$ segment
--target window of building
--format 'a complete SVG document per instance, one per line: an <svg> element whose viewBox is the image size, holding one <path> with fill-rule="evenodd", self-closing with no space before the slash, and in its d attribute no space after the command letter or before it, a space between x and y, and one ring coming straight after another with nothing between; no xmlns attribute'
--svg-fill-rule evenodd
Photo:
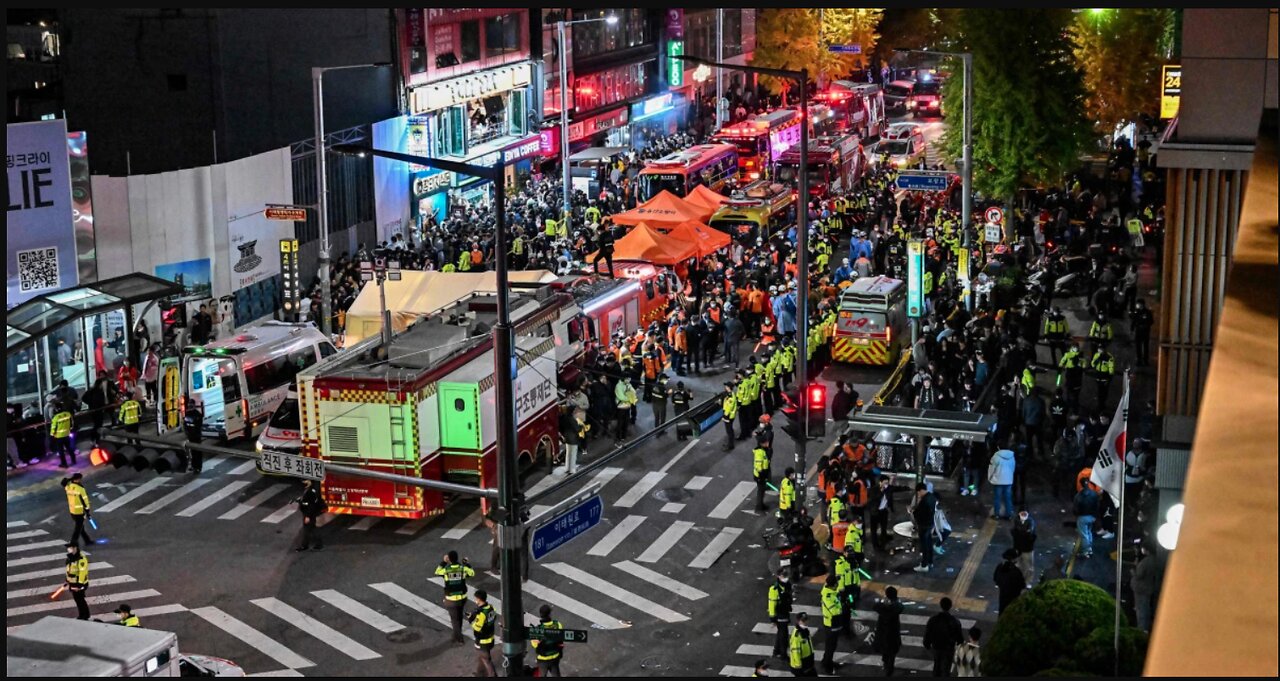
<svg viewBox="0 0 1280 681"><path fill-rule="evenodd" d="M582 112L594 110L637 97L646 93L650 84L655 81L656 60L651 60L637 64L631 64L577 77L574 83L574 101L575 111Z"/></svg>
<svg viewBox="0 0 1280 681"><path fill-rule="evenodd" d="M485 57L496 57L518 51L520 47L520 40L519 29L520 25L519 16L514 14L509 14L496 17L492 17L485 20Z"/></svg>
<svg viewBox="0 0 1280 681"><path fill-rule="evenodd" d="M716 59L715 41L716 33L716 9L686 12L686 54L712 60ZM723 29L724 48L723 55L726 60L743 54L742 35L742 9L725 9Z"/></svg>
<svg viewBox="0 0 1280 681"><path fill-rule="evenodd" d="M650 44L655 41L654 32L646 10L633 8L612 10L605 9L574 12L573 21L581 20L602 19L608 16L617 16L618 20L613 26L604 21L589 21L572 27L572 45L571 54L576 59L582 59L614 51Z"/></svg>
<svg viewBox="0 0 1280 681"><path fill-rule="evenodd" d="M526 92L522 89L512 90L509 97L507 122L509 135L522 136L526 134L528 119L526 111Z"/></svg>
<svg viewBox="0 0 1280 681"><path fill-rule="evenodd" d="M478 20L460 22L460 62L465 63L478 60L480 56L480 24Z"/></svg>
<svg viewBox="0 0 1280 681"><path fill-rule="evenodd" d="M468 126L468 135L467 146L472 147L480 145L507 134L507 95L497 95L470 101L465 106L467 112Z"/></svg>

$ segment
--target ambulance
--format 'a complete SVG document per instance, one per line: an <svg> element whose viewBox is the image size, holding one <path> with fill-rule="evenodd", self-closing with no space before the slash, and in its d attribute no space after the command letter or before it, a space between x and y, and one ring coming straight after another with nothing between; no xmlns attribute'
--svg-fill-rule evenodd
<svg viewBox="0 0 1280 681"><path fill-rule="evenodd" d="M859 278L841 293L836 326L832 343L832 359L847 363L877 365L888 365L896 362L907 337L906 286L902 280L881 276Z"/></svg>

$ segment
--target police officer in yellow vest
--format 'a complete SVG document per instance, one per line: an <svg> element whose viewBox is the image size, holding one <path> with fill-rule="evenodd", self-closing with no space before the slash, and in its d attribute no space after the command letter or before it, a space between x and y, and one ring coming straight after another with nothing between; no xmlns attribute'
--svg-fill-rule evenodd
<svg viewBox="0 0 1280 681"><path fill-rule="evenodd" d="M1030 395L1035 386L1035 381L1034 374L1030 366L1025 366L1022 372L1020 382L1020 386L1023 396L1026 397Z"/></svg>
<svg viewBox="0 0 1280 681"><path fill-rule="evenodd" d="M790 636L789 649L789 666L794 676L818 676L814 665L814 655L810 632L807 626L808 617L807 613L802 612L796 615L796 625Z"/></svg>
<svg viewBox="0 0 1280 681"><path fill-rule="evenodd" d="M117 624L127 627L140 627L140 619L131 612L131 606L127 604L123 604L113 611L113 612L119 616L119 620Z"/></svg>
<svg viewBox="0 0 1280 681"><path fill-rule="evenodd" d="M820 593L821 610L823 619L823 634L824 652L821 669L824 674L831 675L835 673L834 656L842 627L842 607L839 589L839 579L833 574L829 574Z"/></svg>
<svg viewBox="0 0 1280 681"><path fill-rule="evenodd" d="M486 590L476 589L473 598L478 610L470 614L469 619L477 652L477 664L475 676L482 677L496 677L496 672L491 654L495 641L496 615L494 609L487 601L487 594Z"/></svg>
<svg viewBox="0 0 1280 681"><path fill-rule="evenodd" d="M589 223L598 225L601 217L601 211L594 203L585 210L585 217Z"/></svg>
<svg viewBox="0 0 1280 681"><path fill-rule="evenodd" d="M77 620L90 620L90 613L87 603L87 591L89 584L89 565L88 558L82 553L78 544L71 542L66 545L67 554L65 570L66 585L74 600L78 611Z"/></svg>
<svg viewBox="0 0 1280 681"><path fill-rule="evenodd" d="M1091 323L1089 337L1095 349L1106 346L1113 338L1113 328L1111 323L1103 314L1099 313L1096 317L1095 321Z"/></svg>
<svg viewBox="0 0 1280 681"><path fill-rule="evenodd" d="M738 413L738 404L734 382L724 382L725 389L722 395L722 420L726 434L726 439L722 450L730 452L736 441L733 425L734 420Z"/></svg>
<svg viewBox="0 0 1280 681"><path fill-rule="evenodd" d="M768 600L767 613L770 620L776 627L773 656L783 658L787 650L788 636L793 597L793 589L789 581L789 569L780 567L777 572L775 582L768 588Z"/></svg>
<svg viewBox="0 0 1280 681"><path fill-rule="evenodd" d="M561 676L559 667L563 652L563 642L541 641L536 639L531 642L536 654L539 672L542 677L553 676L557 677ZM540 619L539 626L548 629L564 629L563 625L558 621L551 618L552 607L544 603L539 610Z"/></svg>
<svg viewBox="0 0 1280 681"><path fill-rule="evenodd" d="M763 447L758 446L753 449L753 477L756 483L757 499L756 509L759 513L767 510L764 501L765 491L770 482L771 472L770 452Z"/></svg>
<svg viewBox="0 0 1280 681"><path fill-rule="evenodd" d="M739 423L739 435L737 439L746 439L749 435L752 425L750 417L751 413L751 399L752 389L750 377L746 376L740 369L736 374L737 386L735 392L737 400Z"/></svg>
<svg viewBox="0 0 1280 681"><path fill-rule="evenodd" d="M783 526L790 525L792 513L794 513L796 501L796 492L794 480L795 472L794 467L787 467L779 484L779 514Z"/></svg>
<svg viewBox="0 0 1280 681"><path fill-rule="evenodd" d="M469 272L471 269L471 252L463 247L460 251L457 263L457 271L464 272Z"/></svg>
<svg viewBox="0 0 1280 681"><path fill-rule="evenodd" d="M461 627L467 592L467 585L466 580L475 576L475 572L466 559L459 563L457 551L451 550L445 556L433 573L437 576L442 577L444 581L444 606L449 612L452 626L454 642L463 642Z"/></svg>
<svg viewBox="0 0 1280 681"><path fill-rule="evenodd" d="M1065 392L1069 403L1073 406L1077 405L1082 384L1085 360L1081 355L1078 345L1073 343L1058 361L1059 371L1058 383L1062 385L1065 376Z"/></svg>
<svg viewBox="0 0 1280 681"><path fill-rule="evenodd" d="M61 404L50 423L49 433L52 449L60 456L60 467L68 468L67 455L70 454L71 465L76 464L76 452L71 443L71 434L73 423L73 416L69 408L65 404Z"/></svg>
<svg viewBox="0 0 1280 681"><path fill-rule="evenodd" d="M1051 351L1051 356L1056 364L1065 347L1067 338L1067 327L1065 316L1059 308L1053 307L1045 311L1043 331L1045 341Z"/></svg>
<svg viewBox="0 0 1280 681"><path fill-rule="evenodd" d="M1101 410L1105 407L1108 394L1115 370L1115 358L1103 347L1098 347L1090 361L1090 366L1093 370L1097 389L1096 408Z"/></svg>
<svg viewBox="0 0 1280 681"><path fill-rule="evenodd" d="M82 537L86 546L95 542L87 535L83 525L89 518L91 514L91 504L87 492L82 483L83 476L79 471L61 481L67 500L70 514L74 523L74 529L69 541L74 544Z"/></svg>
<svg viewBox="0 0 1280 681"><path fill-rule="evenodd" d="M118 419L123 426L125 431L136 435L139 431L140 425L141 405L139 401L137 392L136 392L128 394L128 398L121 405L118 414ZM140 446L140 441L134 438L129 438L129 443L136 446Z"/></svg>
<svg viewBox="0 0 1280 681"><path fill-rule="evenodd" d="M556 237L557 231L557 221L551 217L547 217L544 222L544 234L548 241L552 240Z"/></svg>

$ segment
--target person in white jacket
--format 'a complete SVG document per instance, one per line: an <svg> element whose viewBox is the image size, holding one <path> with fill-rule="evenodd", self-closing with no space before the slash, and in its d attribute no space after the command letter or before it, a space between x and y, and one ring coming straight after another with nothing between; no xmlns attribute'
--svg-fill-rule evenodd
<svg viewBox="0 0 1280 681"><path fill-rule="evenodd" d="M989 464L988 473L988 480L993 490L993 512L990 518L997 519L1011 519L1013 515L1012 490L1015 468L1015 457L1013 451L1009 449L1006 442L1002 442L999 449L993 454Z"/></svg>

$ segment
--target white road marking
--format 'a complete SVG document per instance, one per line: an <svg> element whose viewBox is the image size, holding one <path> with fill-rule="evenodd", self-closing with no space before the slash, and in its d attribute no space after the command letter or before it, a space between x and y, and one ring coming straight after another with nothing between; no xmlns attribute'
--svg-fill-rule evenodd
<svg viewBox="0 0 1280 681"><path fill-rule="evenodd" d="M294 503L294 500L290 500L285 505L273 512L261 521L264 523L276 524L293 515L297 512L297 508Z"/></svg>
<svg viewBox="0 0 1280 681"><path fill-rule="evenodd" d="M366 660L380 658L380 654L366 647L322 622L275 598L266 598L252 599L250 602L298 628L355 660Z"/></svg>
<svg viewBox="0 0 1280 681"><path fill-rule="evenodd" d="M65 576L65 567L58 567L58 568L6 575L6 583L13 583L48 577ZM92 566L95 573L99 571L114 567L109 563L104 561L102 562L94 562Z"/></svg>
<svg viewBox="0 0 1280 681"><path fill-rule="evenodd" d="M376 516L365 516L348 528L349 530L362 531L367 531L382 519L382 517Z"/></svg>
<svg viewBox="0 0 1280 681"><path fill-rule="evenodd" d="M165 484L168 478L158 476L149 480L138 487L128 492L98 509L94 509L94 513L107 513L115 510L131 502L141 496Z"/></svg>
<svg viewBox="0 0 1280 681"><path fill-rule="evenodd" d="M378 612L358 601L332 589L310 592L315 596L353 617L367 624L384 633L390 633L404 629L405 626Z"/></svg>
<svg viewBox="0 0 1280 681"><path fill-rule="evenodd" d="M53 593L66 582L60 582L56 584L45 586L26 588L7 592L6 599L11 599L39 595L45 595ZM118 576L104 577L94 578L91 582L92 587L96 588L101 586L124 583L135 582L135 578L128 575L120 575Z"/></svg>
<svg viewBox="0 0 1280 681"><path fill-rule="evenodd" d="M699 442L701 438L695 438L687 445L675 456L668 460L659 470L659 472L665 473Z"/></svg>
<svg viewBox="0 0 1280 681"><path fill-rule="evenodd" d="M902 625L926 626L929 617L921 615L901 614L900 621ZM800 605L793 605L793 613L806 612L810 617L821 616L820 606ZM855 610L854 615L856 620L875 622L878 616L873 611ZM976 623L974 619L958 618L963 628L967 629Z"/></svg>
<svg viewBox="0 0 1280 681"><path fill-rule="evenodd" d="M254 509L281 492L290 488L290 485L283 483L275 483L262 491L219 516L218 520L232 520L237 519Z"/></svg>
<svg viewBox="0 0 1280 681"><path fill-rule="evenodd" d="M640 515L630 515L617 524L587 552L588 555L601 556L606 556L611 552L637 528L647 517Z"/></svg>
<svg viewBox="0 0 1280 681"><path fill-rule="evenodd" d="M552 475L545 475L524 492L526 497L531 497L550 487L554 484L560 481L560 479Z"/></svg>
<svg viewBox="0 0 1280 681"><path fill-rule="evenodd" d="M743 529L731 527L724 527L689 565L690 568L701 569L710 568L741 533Z"/></svg>
<svg viewBox="0 0 1280 681"><path fill-rule="evenodd" d="M597 472L590 481L578 490L579 492L589 487L598 485L601 488L617 476L623 469L619 467L605 467Z"/></svg>
<svg viewBox="0 0 1280 681"><path fill-rule="evenodd" d="M622 561L613 564L614 567L685 598L691 600L699 600L708 596L709 594L672 578L630 561Z"/></svg>
<svg viewBox="0 0 1280 681"><path fill-rule="evenodd" d="M454 540L463 538L470 531L477 528L481 521L481 512L478 506L474 511L469 514L464 518L455 526L443 534L442 538L448 540Z"/></svg>
<svg viewBox="0 0 1280 681"><path fill-rule="evenodd" d="M39 536L43 536L49 533L45 530L36 529L22 532L7 534L6 541L11 541Z"/></svg>
<svg viewBox="0 0 1280 681"><path fill-rule="evenodd" d="M250 459L228 472L227 475L241 475L257 468L258 459Z"/></svg>
<svg viewBox="0 0 1280 681"><path fill-rule="evenodd" d="M180 604L169 604L142 608L134 608L130 611L140 618L180 612L187 612L188 608Z"/></svg>
<svg viewBox="0 0 1280 681"><path fill-rule="evenodd" d="M693 527L695 523L684 521L674 521L636 560L642 562L652 563L657 561Z"/></svg>
<svg viewBox="0 0 1280 681"><path fill-rule="evenodd" d="M502 602L500 598L494 595L498 590L488 591L487 601L496 611L500 613L502 609ZM533 625L540 621L538 617L527 611L523 614L526 625ZM439 577L432 577L427 580L437 586L444 588L444 580ZM477 589L474 585L468 584L468 599L472 598ZM501 634L496 634L495 638L500 643L502 639ZM469 604L474 602L468 600Z"/></svg>
<svg viewBox="0 0 1280 681"><path fill-rule="evenodd" d="M316 528L323 527L333 521L337 516L337 514L331 513L323 513L316 518Z"/></svg>
<svg viewBox="0 0 1280 681"><path fill-rule="evenodd" d="M755 481L740 481L723 499L711 512L707 517L718 519L727 519L733 512L748 496L755 488Z"/></svg>
<svg viewBox="0 0 1280 681"><path fill-rule="evenodd" d="M10 529L19 527L28 526L28 521L7 521L6 526L7 529Z"/></svg>
<svg viewBox="0 0 1280 681"><path fill-rule="evenodd" d="M772 636L776 634L776 625L768 622L761 622L754 625L752 632L756 634L764 634ZM902 635L902 640L903 646L914 647L923 647L923 636L914 636Z"/></svg>
<svg viewBox="0 0 1280 681"><path fill-rule="evenodd" d="M171 492L160 499L136 511L135 514L152 514L177 500L190 494L196 490L211 482L211 478L196 478L185 485Z"/></svg>
<svg viewBox="0 0 1280 681"><path fill-rule="evenodd" d="M613 584L606 580L568 564L562 563L547 563L544 567L591 589L659 619L670 623L688 621L689 617Z"/></svg>
<svg viewBox="0 0 1280 681"><path fill-rule="evenodd" d="M685 489L699 491L705 488L708 483L713 479L708 476L693 476L684 487Z"/></svg>
<svg viewBox="0 0 1280 681"><path fill-rule="evenodd" d="M190 610L195 614L234 637L283 665L292 669L312 667L316 664L300 655L254 628L214 606L209 606Z"/></svg>
<svg viewBox="0 0 1280 681"><path fill-rule="evenodd" d="M282 669L273 671L254 673L244 675L247 677L305 677L302 673L294 669Z"/></svg>
<svg viewBox="0 0 1280 681"><path fill-rule="evenodd" d="M207 496L200 501L177 513L175 515L179 517L190 517L195 515L212 506L222 500L234 494L243 488L251 484L251 481L243 480L234 481L217 491Z"/></svg>
<svg viewBox="0 0 1280 681"><path fill-rule="evenodd" d="M368 585L373 589L378 591L398 602L442 624L446 631L452 632L452 623L449 615L444 608L417 595L392 582L386 582Z"/></svg>
<svg viewBox="0 0 1280 681"><path fill-rule="evenodd" d="M410 521L404 524L404 526L397 530L395 534L408 535L415 535L420 531L431 521L433 517L429 516L423 518Z"/></svg>
<svg viewBox="0 0 1280 681"><path fill-rule="evenodd" d="M661 507L661 512L678 514L686 506L684 503L670 502Z"/></svg>
<svg viewBox="0 0 1280 681"><path fill-rule="evenodd" d="M563 610L580 617L607 630L627 628L629 624L621 620L534 581L530 580L523 583L523 591L537 599L553 604Z"/></svg>
<svg viewBox="0 0 1280 681"><path fill-rule="evenodd" d="M613 504L615 507L624 508L628 508L632 507L646 495L664 478L666 474L664 472L654 471L646 474L638 481L620 498Z"/></svg>
<svg viewBox="0 0 1280 681"><path fill-rule="evenodd" d="M879 654L858 654L837 652L833 658L837 663L879 667L883 665ZM933 661L899 656L895 663L896 668L923 671L932 669ZM772 646L758 645L742 645L736 650L736 654L751 655L758 657L770 657L772 653Z"/></svg>
<svg viewBox="0 0 1280 681"><path fill-rule="evenodd" d="M62 540L44 540L46 541L35 542L16 545L6 547L6 552L9 554L22 552L57 546L62 546L67 543Z"/></svg>
<svg viewBox="0 0 1280 681"><path fill-rule="evenodd" d="M98 605L116 602L130 602L144 598L160 596L160 592L150 589L145 590L117 593L87 597L86 602L91 605ZM6 616L11 617L27 614L41 612L64 609L72 609L76 607L74 600L68 595L64 594L62 600L8 609Z"/></svg>
<svg viewBox="0 0 1280 681"><path fill-rule="evenodd" d="M8 560L6 564L7 569L31 564L44 562L65 561L66 555L65 551L57 553L18 559ZM81 552L89 556L88 552Z"/></svg>

